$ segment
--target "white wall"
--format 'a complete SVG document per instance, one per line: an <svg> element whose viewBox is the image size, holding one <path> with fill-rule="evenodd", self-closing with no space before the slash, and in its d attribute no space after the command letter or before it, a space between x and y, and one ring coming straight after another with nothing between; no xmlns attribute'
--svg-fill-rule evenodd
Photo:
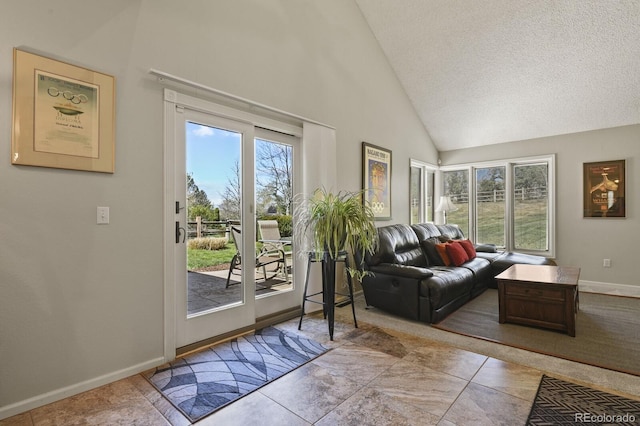
<svg viewBox="0 0 640 426"><path fill-rule="evenodd" d="M338 0L108 0L4 0L0 22L0 153L5 153L0 168L0 418L153 365L163 355L163 216L162 87L147 71L153 68L334 126L337 134L337 180L341 189L354 190L361 186L361 141L393 149L393 222L408 222L408 158L435 163L438 154L353 1ZM116 171L114 175L10 165L12 48L25 47L56 58L116 76ZM96 226L96 206L110 206L111 225ZM187 94L204 95L192 89Z"/></svg>
<svg viewBox="0 0 640 426"><path fill-rule="evenodd" d="M522 157L556 153L556 174L557 260L559 264L581 267L581 281L626 286L639 286L637 242L640 235L640 222L638 192L637 184L640 180L640 170L637 163L640 152L640 125L634 125L495 145L487 147L444 152L440 153L443 165L467 163L479 161ZM584 162L606 161L626 159L626 218L583 218L582 177ZM603 268L604 258L611 259L611 268ZM639 292L631 289L634 295Z"/></svg>

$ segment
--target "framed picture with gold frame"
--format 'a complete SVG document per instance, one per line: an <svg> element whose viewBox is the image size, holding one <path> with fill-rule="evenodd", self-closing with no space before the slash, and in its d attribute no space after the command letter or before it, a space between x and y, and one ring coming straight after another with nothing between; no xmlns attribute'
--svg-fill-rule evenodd
<svg viewBox="0 0 640 426"><path fill-rule="evenodd" d="M622 218L626 217L625 198L626 187L625 166L625 160L617 160L613 161L607 161L587 163L583 163L583 201L584 203L583 214L585 218L602 217L609 217Z"/></svg>
<svg viewBox="0 0 640 426"><path fill-rule="evenodd" d="M389 220L392 218L391 209L391 180L392 152L384 148L363 142L362 145L362 163L363 176L362 180L363 188L364 201L369 203L373 211L375 219L380 220Z"/></svg>
<svg viewBox="0 0 640 426"><path fill-rule="evenodd" d="M115 97L115 78L109 75L14 48L13 93L12 164L79 170L108 173L114 173Z"/></svg>

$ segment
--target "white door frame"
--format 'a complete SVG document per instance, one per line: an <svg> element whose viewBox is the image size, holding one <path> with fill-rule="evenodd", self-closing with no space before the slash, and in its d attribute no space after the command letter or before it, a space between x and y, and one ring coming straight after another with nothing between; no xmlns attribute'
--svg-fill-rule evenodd
<svg viewBox="0 0 640 426"><path fill-rule="evenodd" d="M220 117L242 122L256 126L299 137L302 137L302 127L285 123L251 113L238 110L180 93L170 89L164 89L164 150L165 154L164 171L164 242L163 250L164 258L164 355L166 362L175 358L177 337L176 322L177 317L176 306L176 281L175 234L175 169L176 159L180 157L176 152L176 109L187 107L192 110L215 114ZM247 206L247 211L242 211L247 217L253 217L255 213Z"/></svg>

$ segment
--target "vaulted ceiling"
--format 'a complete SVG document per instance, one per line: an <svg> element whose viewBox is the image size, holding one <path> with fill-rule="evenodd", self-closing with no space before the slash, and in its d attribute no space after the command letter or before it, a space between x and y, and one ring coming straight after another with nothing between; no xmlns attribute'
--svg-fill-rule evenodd
<svg viewBox="0 0 640 426"><path fill-rule="evenodd" d="M640 123L640 0L355 0L438 149L442 151Z"/></svg>

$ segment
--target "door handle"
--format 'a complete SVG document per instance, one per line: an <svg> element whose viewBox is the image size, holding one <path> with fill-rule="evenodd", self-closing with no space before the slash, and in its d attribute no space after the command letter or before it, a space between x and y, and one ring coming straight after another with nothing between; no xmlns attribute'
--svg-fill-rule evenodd
<svg viewBox="0 0 640 426"><path fill-rule="evenodd" d="M184 209L184 207L180 207L180 203L181 202L177 201L175 203L175 213L178 214L180 213L180 210Z"/></svg>
<svg viewBox="0 0 640 426"><path fill-rule="evenodd" d="M175 242L177 243L181 243L180 238L182 234L182 243L186 242L185 241L186 236L186 232L184 228L180 227L179 221L175 221Z"/></svg>

